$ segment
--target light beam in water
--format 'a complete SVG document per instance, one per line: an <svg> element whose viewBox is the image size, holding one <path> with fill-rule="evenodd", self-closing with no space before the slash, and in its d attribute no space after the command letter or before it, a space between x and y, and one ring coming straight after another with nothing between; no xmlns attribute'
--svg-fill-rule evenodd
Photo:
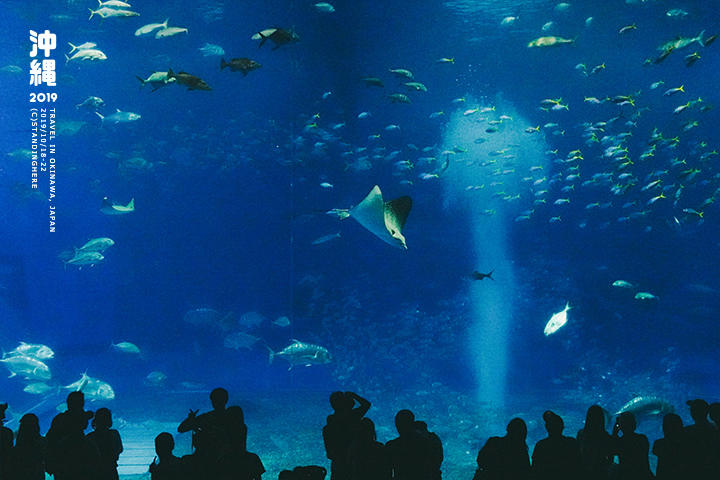
<svg viewBox="0 0 720 480"><path fill-rule="evenodd" d="M498 98L493 103L466 101L470 111L479 106L480 110L474 113L461 109L452 114L447 124L442 149L467 152L451 155L451 164L444 176L445 206L464 210L471 225L471 238L466 240L474 255L476 264L468 266L469 271L476 269L483 272L493 269L495 281L476 281L470 284L469 291L475 323L470 331L468 349L474 358L474 369L478 384L478 400L497 406L504 406L508 374L508 354L510 350L511 325L514 320L514 304L521 295L516 283L510 241L511 228L521 212L532 209L533 198L527 178L531 176L531 166L544 166L546 150L542 132L529 132L533 127L508 102ZM495 109L485 113L481 110L494 105ZM492 124L500 119L502 123Z"/></svg>

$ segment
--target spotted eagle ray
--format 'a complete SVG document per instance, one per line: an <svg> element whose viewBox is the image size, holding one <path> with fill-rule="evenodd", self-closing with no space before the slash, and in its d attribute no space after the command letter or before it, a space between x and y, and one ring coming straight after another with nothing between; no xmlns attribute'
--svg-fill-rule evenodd
<svg viewBox="0 0 720 480"><path fill-rule="evenodd" d="M337 215L341 218L352 217L368 230L387 243L397 248L407 249L406 241L401 232L412 206L412 199L407 195L384 203L380 188L376 185L361 203L349 209L334 209L327 213Z"/></svg>

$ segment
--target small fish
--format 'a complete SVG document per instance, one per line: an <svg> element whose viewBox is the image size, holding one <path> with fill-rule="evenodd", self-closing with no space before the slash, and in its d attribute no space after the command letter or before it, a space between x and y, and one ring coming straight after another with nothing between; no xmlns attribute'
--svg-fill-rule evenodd
<svg viewBox="0 0 720 480"><path fill-rule="evenodd" d="M136 345L130 342L120 342L117 344L111 343L111 348L119 352L129 354L134 354L141 355L141 351Z"/></svg>
<svg viewBox="0 0 720 480"><path fill-rule="evenodd" d="M363 83L365 83L366 87L374 86L375 87L384 87L384 83L379 78L373 77L364 77L360 79Z"/></svg>
<svg viewBox="0 0 720 480"><path fill-rule="evenodd" d="M564 44L573 44L575 41L575 39L567 39L562 37L556 36L546 36L544 37L540 37L532 41L528 44L528 48L541 47L545 47L558 46Z"/></svg>
<svg viewBox="0 0 720 480"><path fill-rule="evenodd" d="M560 312L553 314L551 318L546 325L544 331L544 335L548 336L554 333L567 323L567 311L570 309L568 301L565 308ZM559 221L559 217L552 217L558 219Z"/></svg>
<svg viewBox="0 0 720 480"><path fill-rule="evenodd" d="M677 93L683 92L684 94L684 85L679 86L681 87L672 88L667 90L664 94L665 96L669 96L673 95Z"/></svg>
<svg viewBox="0 0 720 480"><path fill-rule="evenodd" d="M389 94L388 97L391 101L393 103L403 103L407 104L411 103L409 97L403 94L397 93L393 93L395 94Z"/></svg>
<svg viewBox="0 0 720 480"><path fill-rule="evenodd" d="M69 62L73 61L85 63L90 62L95 62L105 60L108 58L102 51L95 49L83 49L85 50L80 50L71 57L66 54L66 66Z"/></svg>
<svg viewBox="0 0 720 480"><path fill-rule="evenodd" d="M316 245L328 242L333 240L337 238L341 238L341 233L339 232L335 234L330 234L322 236L311 242L311 244Z"/></svg>
<svg viewBox="0 0 720 480"><path fill-rule="evenodd" d="M408 82L403 84L410 90L415 91L422 91L427 92L427 90L426 86L421 83L417 82Z"/></svg>
<svg viewBox="0 0 720 480"><path fill-rule="evenodd" d="M106 7L102 7L95 11L89 8L91 14L89 18L90 20L96 14L102 18L100 24L102 24L106 18L113 17L126 17L139 16L139 13L128 10L117 9Z"/></svg>
<svg viewBox="0 0 720 480"><path fill-rule="evenodd" d="M287 327L291 325L291 323L290 319L286 316L282 316L280 317L279 317L274 321L271 323L273 324L280 327Z"/></svg>
<svg viewBox="0 0 720 480"><path fill-rule="evenodd" d="M91 267L100 262L105 258L101 253L97 252L77 252L73 257L68 260L62 260L66 264L75 265L82 269L82 266L90 265Z"/></svg>
<svg viewBox="0 0 720 480"><path fill-rule="evenodd" d="M492 276L494 269L489 272L489 273L485 274L477 271L474 271L470 276L470 278L474 280L478 280L482 281L483 279L488 278L491 280L495 281L495 280Z"/></svg>
<svg viewBox="0 0 720 480"><path fill-rule="evenodd" d="M223 48L217 45L207 43L202 47L197 49L202 52L205 57L212 56L221 56L225 54L225 52Z"/></svg>
<svg viewBox="0 0 720 480"><path fill-rule="evenodd" d="M167 75L168 79L175 78L178 84L183 85L188 87L188 91L193 90L199 90L208 91L212 90L208 84L198 77L187 73L182 71L176 74L170 68Z"/></svg>
<svg viewBox="0 0 720 480"><path fill-rule="evenodd" d="M261 40L259 47L260 49L268 39L275 45L273 49L274 50L282 46L298 42L301 38L292 29L274 28L270 28L257 33L251 38L254 40Z"/></svg>
<svg viewBox="0 0 720 480"><path fill-rule="evenodd" d="M320 185L321 187L326 188L334 188L334 185L328 182L322 182Z"/></svg>
<svg viewBox="0 0 720 480"><path fill-rule="evenodd" d="M101 98L93 96L90 96L85 100L81 103L76 105L76 109L85 108L89 110L96 110L104 106L105 102Z"/></svg>
<svg viewBox="0 0 720 480"><path fill-rule="evenodd" d="M701 58L699 54L696 52L693 53L688 55L684 57L684 61L687 68L695 64L696 61Z"/></svg>
<svg viewBox="0 0 720 480"><path fill-rule="evenodd" d="M225 67L229 67L231 71L240 72L245 76L246 76L248 72L255 70L263 66L255 61L251 60L247 58L233 58L230 62L226 62L224 58L221 58L221 72Z"/></svg>
<svg viewBox="0 0 720 480"><path fill-rule="evenodd" d="M68 42L68 45L72 47L71 51L66 55L70 55L77 50L86 50L91 49L97 46L97 44L92 42L87 42L82 44L78 46L76 46Z"/></svg>
<svg viewBox="0 0 720 480"><path fill-rule="evenodd" d="M326 364L331 362L331 356L326 348L316 345L304 343L293 339L293 343L279 352L274 352L268 348L269 352L269 362L272 363L275 357L284 358L290 362L290 369L296 365L303 365L308 366Z"/></svg>
<svg viewBox="0 0 720 480"><path fill-rule="evenodd" d="M163 23L156 23L148 24L136 30L135 36L140 36L152 33L153 32L158 29L162 29L167 28L168 23L169 19L168 17Z"/></svg>
<svg viewBox="0 0 720 480"><path fill-rule="evenodd" d="M402 78L413 78L413 73L408 70L404 69L389 69L390 73L391 73L397 77Z"/></svg>
<svg viewBox="0 0 720 480"><path fill-rule="evenodd" d="M105 7L122 8L131 8L131 5L129 3L119 0L108 0L104 2L100 0L98 0L99 4L99 8Z"/></svg>
<svg viewBox="0 0 720 480"><path fill-rule="evenodd" d="M76 249L76 255L78 251L79 252L103 252L110 247L115 243L112 239L105 237L101 237L92 239L87 242L81 247Z"/></svg>
<svg viewBox="0 0 720 480"><path fill-rule="evenodd" d="M454 58L441 58L437 60L436 63L449 63L454 64Z"/></svg>
<svg viewBox="0 0 720 480"><path fill-rule="evenodd" d="M122 123L127 123L136 121L140 119L141 115L131 112L123 112L117 109L116 113L106 116L101 115L99 112L95 112L101 119L103 126L107 123L116 125Z"/></svg>
<svg viewBox="0 0 720 480"><path fill-rule="evenodd" d="M165 38L177 35L181 33L188 33L188 29L180 27L165 27L157 32L155 35L155 39Z"/></svg>
<svg viewBox="0 0 720 480"><path fill-rule="evenodd" d="M137 76L136 77L141 83L141 88L143 88L146 84L151 86L153 88L153 92L172 83L176 83L176 79L172 78L173 79L168 78L168 72L155 72L147 79L143 79Z"/></svg>
<svg viewBox="0 0 720 480"><path fill-rule="evenodd" d="M620 288L632 289L637 287L637 286L627 281L623 280L616 280L618 281L613 282L612 286Z"/></svg>
<svg viewBox="0 0 720 480"><path fill-rule="evenodd" d="M672 9L670 10L665 14L669 17L679 18L683 18L691 14L688 12L682 9L676 8L678 9Z"/></svg>
<svg viewBox="0 0 720 480"><path fill-rule="evenodd" d="M134 197L126 206L120 205L116 205L110 202L107 197L104 197L101 208L101 213L108 215L120 215L130 213L134 211Z"/></svg>
<svg viewBox="0 0 720 480"><path fill-rule="evenodd" d="M658 297L648 292L640 292L635 295L635 299L643 301L653 301L658 299Z"/></svg>
<svg viewBox="0 0 720 480"><path fill-rule="evenodd" d="M330 4L325 2L321 2L314 5L317 11L318 11L322 13L330 13L335 12L335 8Z"/></svg>
<svg viewBox="0 0 720 480"><path fill-rule="evenodd" d="M20 342L20 345L10 352L3 352L3 358L14 356L26 356L33 357L40 360L50 359L54 357L54 351L49 347L42 344L32 344L24 342Z"/></svg>
<svg viewBox="0 0 720 480"><path fill-rule="evenodd" d="M652 90L657 89L657 88L663 84L664 84L664 81L659 81L654 83L650 86L651 91Z"/></svg>

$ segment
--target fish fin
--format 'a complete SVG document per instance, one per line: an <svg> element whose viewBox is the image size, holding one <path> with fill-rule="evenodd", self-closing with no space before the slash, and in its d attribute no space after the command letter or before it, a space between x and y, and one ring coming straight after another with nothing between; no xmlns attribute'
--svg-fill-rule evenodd
<svg viewBox="0 0 720 480"><path fill-rule="evenodd" d="M276 355L274 351L266 344L263 345L266 347L269 353L269 364L271 365L273 362L275 355Z"/></svg>
<svg viewBox="0 0 720 480"><path fill-rule="evenodd" d="M261 48L267 40L267 37L262 34L262 32L258 32L259 37L260 35L261 40L260 44L258 48Z"/></svg>
<svg viewBox="0 0 720 480"><path fill-rule="evenodd" d="M141 86L140 88L144 87L146 82L145 80L138 76L135 77L141 82Z"/></svg>
<svg viewBox="0 0 720 480"><path fill-rule="evenodd" d="M126 207L128 209L132 209L134 212L134 198L133 198Z"/></svg>
<svg viewBox="0 0 720 480"><path fill-rule="evenodd" d="M169 17L162 23L164 24L162 24L164 28L167 28L167 25L169 21Z"/></svg>
<svg viewBox="0 0 720 480"><path fill-rule="evenodd" d="M166 77L168 80L172 78L175 78L175 75L171 68L168 68L167 76Z"/></svg>

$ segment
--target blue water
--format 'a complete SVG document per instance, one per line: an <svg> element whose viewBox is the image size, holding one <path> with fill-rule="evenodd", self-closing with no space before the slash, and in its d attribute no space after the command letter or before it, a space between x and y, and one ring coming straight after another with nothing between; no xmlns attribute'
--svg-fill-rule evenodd
<svg viewBox="0 0 720 480"><path fill-rule="evenodd" d="M661 54L657 47L678 37L714 36L719 6L712 2L573 2L566 10L552 2L333 2L334 13L319 13L310 2L203 2L129 2L140 17L87 20L92 2L2 2L3 33L0 66L20 66L22 74L3 69L0 102L2 166L0 170L0 347L9 352L21 342L45 344L54 350L51 385L70 385L85 372L112 385L116 398L107 402L115 416L139 422L162 416L167 403L189 389L203 392L222 384L240 404L275 392L284 400L298 392L358 391L380 406L373 418L386 419L382 440L392 439L392 414L401 407L422 410L436 431L459 420L483 424L454 443L472 452L518 412L537 422L546 407L568 414L566 433L581 426L585 408L596 402L613 411L637 394L665 397L689 421L684 401L694 397L717 400L720 289L718 227L717 108L717 89L720 46L691 43L655 65L642 63ZM29 147L29 92L56 91L57 120L84 123L76 133L57 137L57 231L49 233L47 175L30 191L30 161L13 152ZM386 201L408 194L414 202L404 230L408 251L392 248L351 219L341 220L324 212L357 204L378 184ZM56 33L57 87L29 87L28 30ZM332 363L288 369L282 358L268 364L268 348L278 352L296 339L328 349ZM174 84L153 92L135 79L168 68L201 76L213 91L191 91ZM57 255L98 236L114 239L102 262L92 267L65 266ZM30 382L17 377L0 379L0 396L18 416L43 400L22 390ZM103 98L105 117L118 109L142 115L138 122L104 127L96 114L74 107L90 95ZM226 60L247 56L263 65L247 75L219 69L220 59L197 50L208 43L224 48ZM250 39L255 32L272 27L294 28L301 41L275 49ZM95 64L64 63L63 53L90 40L108 57ZM163 39L134 36L138 27L166 19L189 32ZM223 324L193 325L183 320L186 312L203 308L231 317ZM104 216L99 210L103 196L124 205L134 197L136 210L125 216ZM241 331L261 339L251 348L225 348L224 337ZM546 322L569 303L568 323L551 336L542 335ZM528 49L529 41L549 34L575 40L573 44ZM38 410L45 429L66 389ZM143 356L123 354L108 347L123 340L139 346ZM452 469L471 471L475 453L450 460ZM265 322L251 328L236 322L247 312L261 313ZM493 271L493 280L466 281L472 271ZM568 106L557 112L540 108L547 98ZM322 423L330 408L321 402L311 413ZM361 77L380 77L385 87L365 87ZM605 154L608 147L627 148L627 159ZM157 370L168 378L149 386L146 376ZM396 78L389 69L410 69L414 79ZM391 103L391 93L407 94L412 104ZM410 91L402 82L420 81L428 91ZM606 98L630 95L634 104L620 105ZM646 423L644 434L660 436L657 423ZM493 411L489 424L470 413ZM696 51L701 57L687 68L683 59ZM315 239L340 232L340 237L317 245ZM612 286L616 279L633 283L632 290ZM146 160L142 169L126 163L136 156ZM637 292L653 293L655 300L635 300ZM272 324L281 315L290 318L289 327ZM542 429L531 423L531 436L543 437ZM668 16L670 9L683 9L688 15ZM495 133L485 131L505 114ZM682 86L685 91L665 96L666 90ZM652 148L653 132L663 134Z"/></svg>

